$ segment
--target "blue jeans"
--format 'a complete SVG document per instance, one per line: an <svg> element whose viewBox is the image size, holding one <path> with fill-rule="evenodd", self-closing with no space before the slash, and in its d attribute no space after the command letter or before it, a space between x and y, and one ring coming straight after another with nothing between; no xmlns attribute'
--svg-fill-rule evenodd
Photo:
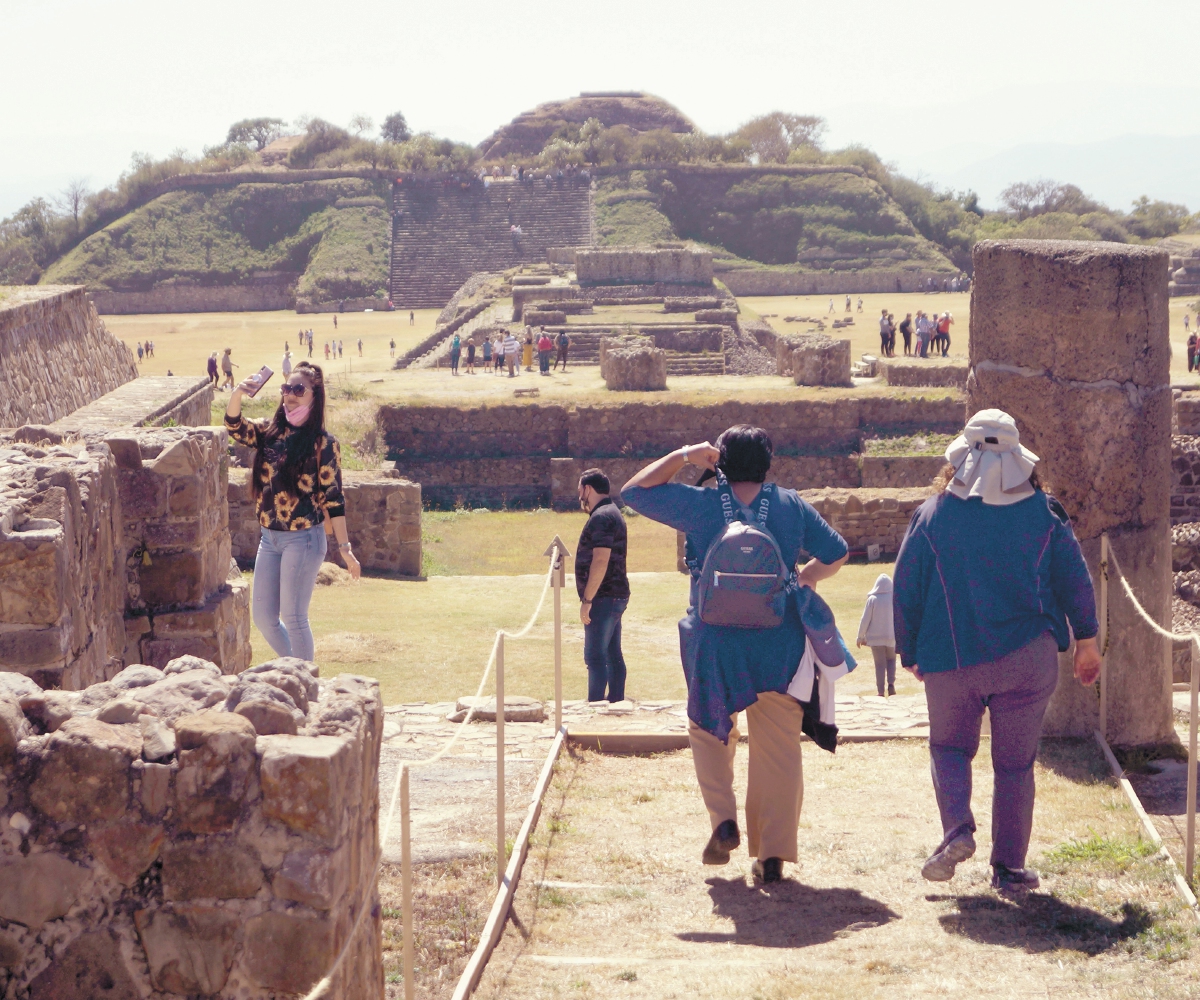
<svg viewBox="0 0 1200 1000"><path fill-rule="evenodd" d="M621 649L621 618L629 603L627 598L596 598L591 605L590 624L584 625L584 658L589 677L588 701L608 700L611 704L625 699L626 666Z"/></svg>
<svg viewBox="0 0 1200 1000"><path fill-rule="evenodd" d="M263 528L254 568L252 607L254 621L276 654L312 661L314 656L314 641L309 622L308 612L317 574L326 554L327 542L323 523L310 528L296 531L280 531Z"/></svg>

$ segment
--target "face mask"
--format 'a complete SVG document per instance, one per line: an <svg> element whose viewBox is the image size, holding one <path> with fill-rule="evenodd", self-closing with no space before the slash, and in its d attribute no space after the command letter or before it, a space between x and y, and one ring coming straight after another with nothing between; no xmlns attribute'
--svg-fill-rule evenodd
<svg viewBox="0 0 1200 1000"><path fill-rule="evenodd" d="M285 408L285 418L292 427L301 427L307 419L312 409L312 403L291 409Z"/></svg>

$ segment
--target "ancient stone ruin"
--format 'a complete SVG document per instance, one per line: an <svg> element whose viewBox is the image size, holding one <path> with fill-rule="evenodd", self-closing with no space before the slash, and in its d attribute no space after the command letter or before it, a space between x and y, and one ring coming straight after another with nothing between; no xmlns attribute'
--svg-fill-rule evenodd
<svg viewBox="0 0 1200 1000"><path fill-rule="evenodd" d="M349 675L319 680L312 665L289 657L270 661L231 678L212 662L186 655L157 668L136 664L81 692L45 691L21 674L0 672L0 992L33 1000L137 1000L149 996L170 1000L202 996L259 1000L307 992L347 950L328 995L341 1000L382 997L381 929L374 873L378 850L378 764L383 717L377 682Z"/></svg>
<svg viewBox="0 0 1200 1000"><path fill-rule="evenodd" d="M655 346L652 339L640 337L606 337L601 339L601 373L609 390L628 391L665 390L667 376L666 353Z"/></svg>
<svg viewBox="0 0 1200 1000"><path fill-rule="evenodd" d="M1170 488L1172 403L1169 378L1166 252L1158 248L1058 241L983 241L975 247L967 412L998 406L1015 416L1024 443L1040 456L1039 471L1072 518L1094 581L1099 581L1100 535L1107 532L1114 553L1145 609L1160 623L1171 622ZM1108 737L1113 743L1136 744L1173 739L1170 644L1141 621L1127 601L1115 596L1110 605ZM1046 732L1061 735L1089 735L1098 725L1097 691L1073 684L1070 655L1060 657L1060 681L1047 715Z"/></svg>

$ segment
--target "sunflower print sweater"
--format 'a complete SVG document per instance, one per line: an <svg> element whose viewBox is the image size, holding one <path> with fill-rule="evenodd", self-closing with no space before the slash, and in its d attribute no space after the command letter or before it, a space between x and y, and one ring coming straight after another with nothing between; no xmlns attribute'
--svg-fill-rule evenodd
<svg viewBox="0 0 1200 1000"><path fill-rule="evenodd" d="M261 492L256 507L259 523L266 529L280 531L295 531L307 529L322 523L325 519L345 516L345 504L342 486L339 443L331 434L323 433L320 442L320 458L318 466L316 447L304 463L294 492L285 488L277 472L286 458L286 440L292 434L290 430L286 435L264 445ZM257 448L269 422L248 420L241 415L235 418L225 415L225 426L234 440L250 448Z"/></svg>

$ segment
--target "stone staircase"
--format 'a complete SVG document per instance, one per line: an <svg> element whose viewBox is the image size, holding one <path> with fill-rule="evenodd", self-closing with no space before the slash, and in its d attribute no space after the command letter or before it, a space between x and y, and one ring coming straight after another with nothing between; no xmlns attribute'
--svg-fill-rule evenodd
<svg viewBox="0 0 1200 1000"><path fill-rule="evenodd" d="M550 247L584 245L591 243L592 217L590 183L576 180L548 184L543 180L521 183L503 180L485 187L477 181L459 183L414 179L395 185L393 203L391 278L391 297L397 308L429 308L443 305L472 273L502 270L524 264L544 261ZM510 232L513 225L520 225L522 234Z"/></svg>
<svg viewBox="0 0 1200 1000"><path fill-rule="evenodd" d="M725 358L722 352L684 352L667 350L667 376L694 375L722 375L725 370ZM573 366L594 366L600 364L599 353L601 336L612 335L613 331L593 332L580 332L580 327L546 327L547 331L555 338L560 330L566 329L570 340L568 363Z"/></svg>

